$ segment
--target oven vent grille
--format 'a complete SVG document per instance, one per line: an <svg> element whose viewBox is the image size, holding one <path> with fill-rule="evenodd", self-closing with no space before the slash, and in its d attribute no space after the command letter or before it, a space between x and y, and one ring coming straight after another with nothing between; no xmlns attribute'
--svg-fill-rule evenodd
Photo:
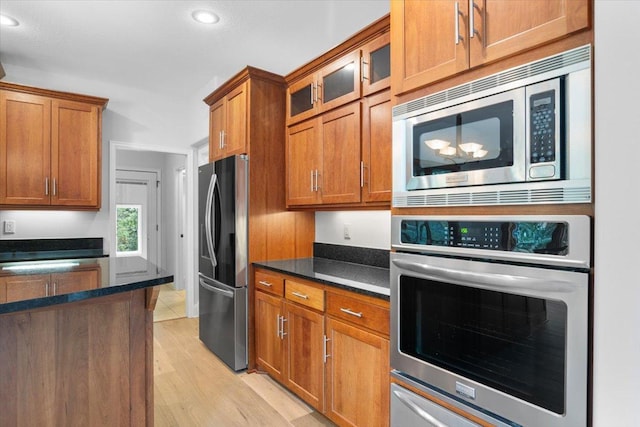
<svg viewBox="0 0 640 427"><path fill-rule="evenodd" d="M394 107L393 112L394 117L420 110L470 95L489 90L521 80L533 77L557 70L586 61L591 59L591 50L589 45L575 49L534 62L517 67L486 77L414 100Z"/></svg>
<svg viewBox="0 0 640 427"><path fill-rule="evenodd" d="M397 195L393 197L393 207L400 207L458 206L505 205L539 204L586 203L591 202L591 187L585 187L505 190L474 192L464 192L433 194Z"/></svg>

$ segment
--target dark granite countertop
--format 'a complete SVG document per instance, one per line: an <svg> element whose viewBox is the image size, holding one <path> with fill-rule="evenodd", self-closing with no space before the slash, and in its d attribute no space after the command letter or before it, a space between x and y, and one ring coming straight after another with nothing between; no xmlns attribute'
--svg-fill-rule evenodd
<svg viewBox="0 0 640 427"><path fill-rule="evenodd" d="M379 267L317 257L305 258L271 261L255 262L254 265L274 271L306 279L341 288L358 293L369 295L388 300L390 295L390 274L388 268Z"/></svg>
<svg viewBox="0 0 640 427"><path fill-rule="evenodd" d="M52 305L78 301L169 283L173 281L173 276L161 270L157 269L155 265L140 257L129 257L69 258L62 256L61 259L12 262L0 262L0 314L35 309ZM49 296L38 296L22 291L21 287L26 287L26 280L41 284L42 289L36 289L40 295L44 294ZM64 282L66 274L69 281L73 280L73 289L66 292L60 284ZM95 276L88 273L88 278L78 280L78 273L95 271ZM3 302L9 299L14 299L9 302ZM97 282L91 278L97 278Z"/></svg>

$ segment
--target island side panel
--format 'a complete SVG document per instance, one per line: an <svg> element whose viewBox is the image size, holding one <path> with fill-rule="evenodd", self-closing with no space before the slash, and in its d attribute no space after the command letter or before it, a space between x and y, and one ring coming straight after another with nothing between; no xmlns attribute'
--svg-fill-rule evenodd
<svg viewBox="0 0 640 427"><path fill-rule="evenodd" d="M3 397L0 401L0 412L4 423L15 426L30 426L85 425L100 426L125 425L137 426L153 424L153 399L150 393L153 385L152 348L152 312L146 310L145 289L138 290L30 311L0 315L0 388Z"/></svg>

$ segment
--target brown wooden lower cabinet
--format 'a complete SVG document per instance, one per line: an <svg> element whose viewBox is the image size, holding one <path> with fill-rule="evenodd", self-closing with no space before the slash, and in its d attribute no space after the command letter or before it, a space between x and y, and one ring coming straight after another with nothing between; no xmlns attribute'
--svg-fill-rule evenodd
<svg viewBox="0 0 640 427"><path fill-rule="evenodd" d="M0 315L0 388L2 395L0 402L0 425L15 426L153 426L153 363L152 310L147 308L146 288L67 304L61 304L33 310Z"/></svg>
<svg viewBox="0 0 640 427"><path fill-rule="evenodd" d="M389 426L389 341L388 337L389 305L387 301L342 290L334 290L329 286L257 269L255 283L266 282L271 286L257 285L255 296L255 317L256 365L262 370L340 426ZM284 286L276 286L280 281Z"/></svg>
<svg viewBox="0 0 640 427"><path fill-rule="evenodd" d="M327 318L326 325L330 351L327 363L327 375L326 394L327 398L326 415L337 424L347 426L384 426L389 424L389 340L338 320Z"/></svg>
<svg viewBox="0 0 640 427"><path fill-rule="evenodd" d="M101 272L100 267L97 265L89 268L59 273L52 273L28 275L23 275L0 277L0 287L5 287L5 299L0 298L0 302L12 302L65 294L97 288L100 282L100 276Z"/></svg>

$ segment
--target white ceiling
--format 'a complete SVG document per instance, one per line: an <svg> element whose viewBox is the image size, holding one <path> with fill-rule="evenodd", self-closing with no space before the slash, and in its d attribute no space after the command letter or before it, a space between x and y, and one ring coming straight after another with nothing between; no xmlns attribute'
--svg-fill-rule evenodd
<svg viewBox="0 0 640 427"><path fill-rule="evenodd" d="M0 61L8 71L13 66L107 82L173 96L196 95L203 97L247 65L285 75L343 41L389 11L389 0L240 0L234 1L166 0L0 0L0 12L19 20L18 27L0 27ZM217 25L202 25L192 20L191 14L194 9L211 9L221 17Z"/></svg>

